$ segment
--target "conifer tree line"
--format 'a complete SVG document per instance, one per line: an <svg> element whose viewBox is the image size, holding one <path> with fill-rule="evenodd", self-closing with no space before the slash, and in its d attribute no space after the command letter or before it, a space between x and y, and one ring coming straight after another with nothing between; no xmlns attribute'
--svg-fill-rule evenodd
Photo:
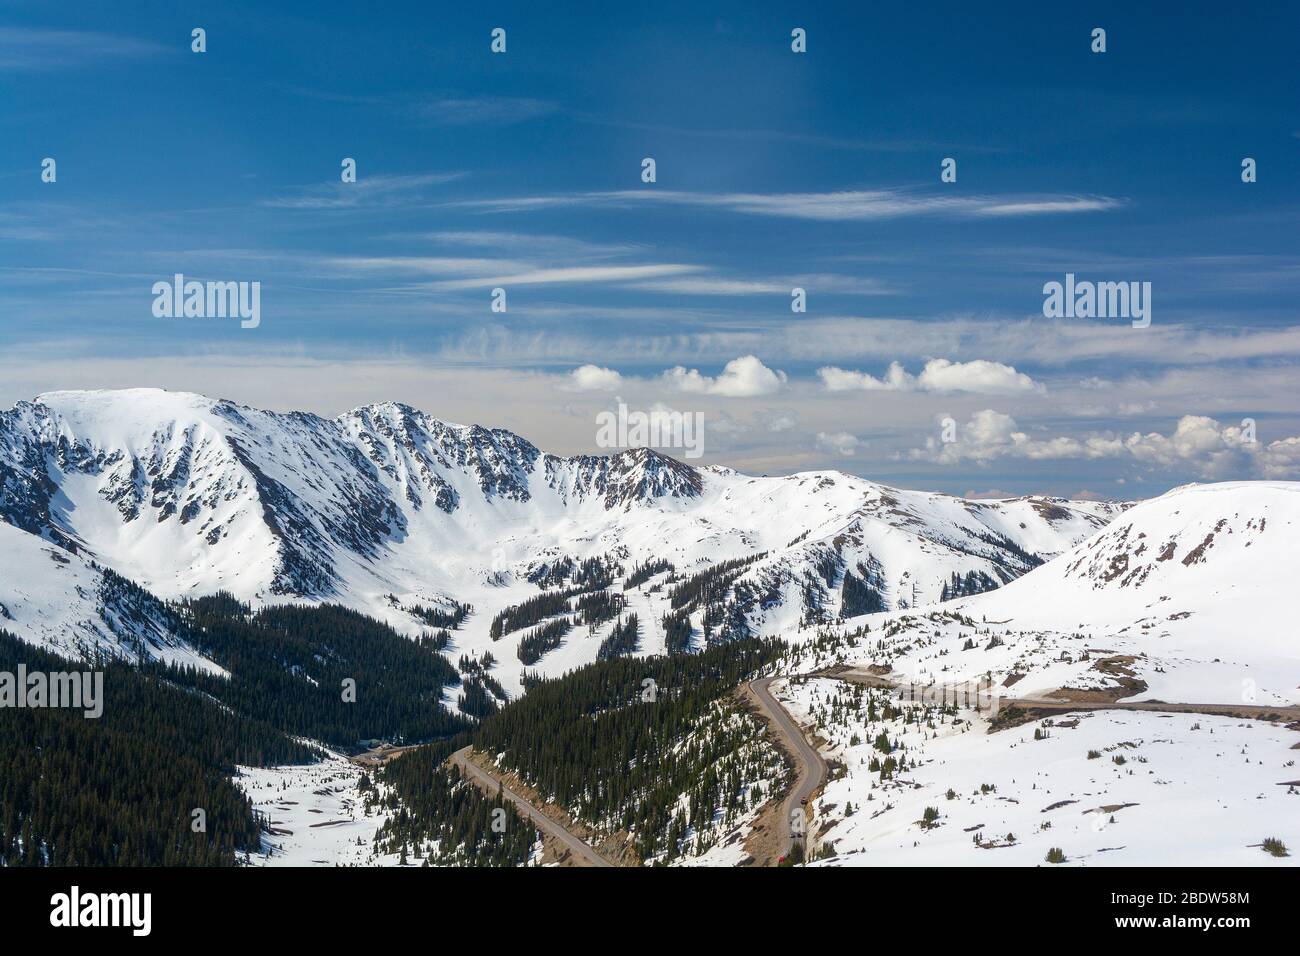
<svg viewBox="0 0 1300 956"><path fill-rule="evenodd" d="M451 735L467 727L469 722L442 706L442 689L459 681L455 668L441 654L403 636L376 619L337 605L267 607L255 612L226 593L192 600L181 607L187 638L201 652L231 673L229 679L190 669L144 665L145 670L164 673L171 680L205 692L242 713L261 719L287 732L347 749L364 739L379 738L395 741L424 741ZM343 700L343 681L355 681L355 701Z"/></svg>
<svg viewBox="0 0 1300 956"><path fill-rule="evenodd" d="M673 610L693 610L702 605L706 606L722 603L730 587L748 566L766 557L767 551L752 556L722 561L675 584L669 591L670 605Z"/></svg>
<svg viewBox="0 0 1300 956"><path fill-rule="evenodd" d="M569 599L586 593L586 589L579 587L552 592L544 592L504 609L494 616L489 629L490 637L495 640L515 631L537 624L556 615L568 613L572 610Z"/></svg>
<svg viewBox="0 0 1300 956"><path fill-rule="evenodd" d="M728 643L693 655L640 658L620 657L588 665L555 680L540 680L531 686L528 693L483 722L472 736L476 748L501 757L503 768L516 772L547 799L574 812L580 820L597 827L615 829L625 824L646 832L639 850L647 857L664 848L675 802L692 781L712 781L704 771L718 756L703 743L694 749L677 746L718 701L775 659L783 645L775 640L748 640ZM653 700L643 700L647 679L654 682ZM718 737L717 747L726 748L726 738Z"/></svg>
<svg viewBox="0 0 1300 956"><path fill-rule="evenodd" d="M569 581L576 591L598 590L611 586L623 570L622 565L614 555L605 554L577 561L572 556L565 556L553 562L545 563L533 569L528 575L528 581L544 589L558 587Z"/></svg>
<svg viewBox="0 0 1300 956"><path fill-rule="evenodd" d="M731 598L725 598L725 589L706 605L702 617L704 644L708 646L751 637L752 633L748 615L756 608L771 608L781 602L780 578L769 574L765 579L753 580L731 580Z"/></svg>
<svg viewBox="0 0 1300 956"><path fill-rule="evenodd" d="M464 713L476 718L484 718L499 709L499 704L509 700L509 695L503 686L490 672L497 662L492 652L487 652L477 659L462 654L458 666L463 678L462 694L458 700L459 709Z"/></svg>
<svg viewBox="0 0 1300 956"><path fill-rule="evenodd" d="M472 605L453 602L453 607L450 611L439 608L431 608L418 604L406 610L428 626L437 630L448 631L457 629L473 610ZM397 604L396 596L389 594L390 603Z"/></svg>
<svg viewBox="0 0 1300 956"><path fill-rule="evenodd" d="M850 570L846 570L841 587L841 601L840 618L845 619L886 610L884 597L881 589L866 578L857 576Z"/></svg>
<svg viewBox="0 0 1300 956"><path fill-rule="evenodd" d="M623 582L624 591L634 590L658 574L675 571L674 565L665 559L649 559L644 563L636 566Z"/></svg>
<svg viewBox="0 0 1300 956"><path fill-rule="evenodd" d="M462 691L458 697L458 706L461 712L479 719L489 716L499 709L499 701L507 700L508 696L499 682L485 673L465 677L462 686Z"/></svg>
<svg viewBox="0 0 1300 956"><path fill-rule="evenodd" d="M941 603L952 599L986 592L997 588L1000 584L993 580L986 572L970 570L963 577L956 572L952 573L949 580L943 586L940 598Z"/></svg>
<svg viewBox="0 0 1300 956"><path fill-rule="evenodd" d="M617 617L626 608L626 599L622 593L609 590L603 590L580 596L577 600L575 609L578 613L579 623L594 627Z"/></svg>
<svg viewBox="0 0 1300 956"><path fill-rule="evenodd" d="M370 738L404 741L438 740L467 729L472 722L441 704L443 688L459 681L455 668L427 641L413 642L374 619L339 606L275 606L255 612L226 593L169 606L136 597L128 580L111 580L121 607L166 616L165 627L226 670L226 676L150 660L140 644L136 664L92 653L90 662L66 660L0 631L0 669L12 671L22 662L31 671L104 670L105 710L99 720L59 708L0 708L0 865L233 865L239 853L259 850L258 827L248 800L231 780L237 765L260 766L313 762L322 755L292 738L308 736L347 750ZM463 687L468 713L491 714L507 694L485 669ZM206 814L206 831L192 832L191 812L197 808ZM355 681L355 700L344 699L344 679Z"/></svg>
<svg viewBox="0 0 1300 956"><path fill-rule="evenodd" d="M1044 563L1044 559L1038 555L1027 551L1010 538L1000 533L991 530L977 534L979 540L991 546L992 552L971 552L994 562L996 572L1004 585L1021 574ZM1015 561L1007 559L1009 554Z"/></svg>
<svg viewBox="0 0 1300 956"><path fill-rule="evenodd" d="M694 630L690 620L690 613L686 609L677 611L669 611L661 620L661 627L665 635L666 652L670 655L688 653L691 649L691 643Z"/></svg>
<svg viewBox="0 0 1300 956"><path fill-rule="evenodd" d="M564 637L573 626L573 619L563 617L548 622L529 632L520 639L516 650L518 659L526 666L536 664L546 653L559 647Z"/></svg>
<svg viewBox="0 0 1300 956"><path fill-rule="evenodd" d="M612 588L616 575L622 573L622 566L608 555L579 562L567 557L535 569L528 579L544 588L553 587L498 612L488 630L493 641L524 628L533 627L518 643L516 655L528 667L559 646L570 629L581 624L594 628L619 617L627 607L625 593L666 572L667 578L650 589L669 588L669 609L661 622L670 655L691 652L694 629L690 617L700 611L705 646L751 636L747 613L757 605L767 606L779 599L772 585L738 581L748 567L765 557L765 553L723 561L687 577L679 577L671 562L654 557L635 567L622 583L622 594ZM607 654L629 641L630 633L620 629ZM569 581L571 587L559 587Z"/></svg>
<svg viewBox="0 0 1300 956"><path fill-rule="evenodd" d="M646 567L656 567L655 573L666 569L670 572L666 584L669 588L669 609L659 622L665 636L667 654L682 654L692 651L694 632L690 617L702 608L703 643L706 647L726 640L747 638L750 634L745 610L769 597L759 589L738 581L748 567L766 556L765 552L753 556L723 561L682 579L668 562L650 561ZM727 598L734 586L734 599Z"/></svg>
<svg viewBox="0 0 1300 956"><path fill-rule="evenodd" d="M616 622L610 633L601 643L597 656L597 660L607 660L617 657L635 654L640 645L640 634L637 614L630 614Z"/></svg>
<svg viewBox="0 0 1300 956"><path fill-rule="evenodd" d="M118 660L71 661L38 648L0 630L0 669L13 673L21 662L32 672L103 670L103 714L88 720L80 710L0 708L0 866L234 866L239 853L258 851L260 834L249 801L230 778L237 766L311 762L319 752L297 742L267 723L232 711L208 698ZM204 810L206 831L194 832L192 811Z"/></svg>

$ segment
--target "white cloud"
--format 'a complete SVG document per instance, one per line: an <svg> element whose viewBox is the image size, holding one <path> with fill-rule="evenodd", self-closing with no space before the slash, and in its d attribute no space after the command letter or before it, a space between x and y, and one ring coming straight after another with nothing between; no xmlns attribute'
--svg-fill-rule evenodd
<svg viewBox="0 0 1300 956"><path fill-rule="evenodd" d="M982 394L1007 394L1045 391L1044 386L1009 365L985 360L975 360L968 362L953 362L946 359L931 359L924 367L919 376L910 375L898 362L891 363L884 377L878 378L861 371L847 370L832 366L819 369L818 375L827 391L838 392L857 390L921 391L932 392L966 392Z"/></svg>
<svg viewBox="0 0 1300 956"><path fill-rule="evenodd" d="M1008 491L992 488L983 491L979 491L972 489L966 491L962 496L967 499L974 500L1005 500L1020 497L1016 494Z"/></svg>
<svg viewBox="0 0 1300 956"><path fill-rule="evenodd" d="M818 432L815 439L816 446L821 451L843 457L851 457L857 453L859 438L847 432L839 431L837 432Z"/></svg>
<svg viewBox="0 0 1300 956"><path fill-rule="evenodd" d="M1294 480L1300 476L1300 437L1287 437L1270 443L1264 446L1259 456L1258 471L1264 478Z"/></svg>
<svg viewBox="0 0 1300 956"><path fill-rule="evenodd" d="M988 408L974 413L966 424L955 429L955 441L946 442L932 436L926 440L926 448L913 450L911 457L917 460L929 460L941 464L954 464L964 461L984 463L1003 457L1012 457L1039 460L1083 458L1090 459L1111 457L1122 452L1122 442L1105 436L1090 436L1082 440L1064 436L1045 439L1034 438L1020 428L1012 416Z"/></svg>
<svg viewBox="0 0 1300 956"><path fill-rule="evenodd" d="M918 378L918 385L922 390L940 392L960 391L984 394L1007 394L1019 392L1044 391L1043 386L1028 376L1005 364L979 359L968 362L954 362L944 359L935 359L928 362Z"/></svg>
<svg viewBox="0 0 1300 956"><path fill-rule="evenodd" d="M853 370L847 370L832 366L820 368L817 373L827 391L838 392L857 390L880 390L901 391L910 390L915 387L915 378L904 370L900 363L892 362L883 378L877 378L867 373Z"/></svg>
<svg viewBox="0 0 1300 956"><path fill-rule="evenodd" d="M620 373L615 370L591 364L587 364L573 370L569 375L570 382L564 388L575 391L612 391L617 389L623 384L623 378Z"/></svg>
<svg viewBox="0 0 1300 956"><path fill-rule="evenodd" d="M776 433L787 431L793 429L798 423L798 416L792 412L785 411L776 413L769 418L766 427L769 432Z"/></svg>
<svg viewBox="0 0 1300 956"><path fill-rule="evenodd" d="M1287 437L1268 443L1250 440L1246 429L1237 425L1223 426L1207 416L1188 415L1181 418L1173 433L1167 436L1154 432L1132 434L1125 442L1125 448L1137 461L1163 468L1190 465L1204 478L1218 478L1246 472L1258 474L1266 478L1295 478L1300 471L1300 437Z"/></svg>
<svg viewBox="0 0 1300 956"><path fill-rule="evenodd" d="M784 388L787 382L787 376L783 371L769 369L755 355L747 355L729 361L719 376L712 378L703 375L697 370L678 366L663 373L662 379L667 385L680 391L699 393L727 397L753 397L773 394Z"/></svg>
<svg viewBox="0 0 1300 956"><path fill-rule="evenodd" d="M1183 416L1168 436L1158 432L1134 433L1125 438L1103 433L1090 433L1080 437L1062 436L1039 439L1022 430L1012 416L988 409L975 412L967 423L957 428L954 442L929 437L925 449L914 449L909 456L914 460L926 460L941 464L956 464L963 461L983 463L1002 458L1019 458L1031 460L1079 460L1123 458L1160 469L1186 468L1202 478L1217 479L1235 475L1256 474L1266 478L1295 478L1300 468L1300 437L1287 437L1268 443L1250 440L1246 429L1237 425L1224 426L1210 417L1195 415Z"/></svg>

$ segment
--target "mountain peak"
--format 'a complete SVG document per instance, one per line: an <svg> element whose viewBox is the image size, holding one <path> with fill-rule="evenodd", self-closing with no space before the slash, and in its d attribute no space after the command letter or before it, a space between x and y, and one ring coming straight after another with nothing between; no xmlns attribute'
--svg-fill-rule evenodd
<svg viewBox="0 0 1300 956"><path fill-rule="evenodd" d="M98 418L122 416L140 420L173 417L186 412L209 411L217 401L197 393L150 388L82 390L57 390L41 393L33 400L33 404L43 406L62 415L92 415Z"/></svg>

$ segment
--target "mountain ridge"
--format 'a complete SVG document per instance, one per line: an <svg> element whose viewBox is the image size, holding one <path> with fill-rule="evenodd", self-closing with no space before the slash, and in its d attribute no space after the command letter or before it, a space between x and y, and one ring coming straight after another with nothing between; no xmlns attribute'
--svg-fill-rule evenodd
<svg viewBox="0 0 1300 956"><path fill-rule="evenodd" d="M1290 587L1300 569L1300 553L1293 544L1300 525L1300 481L1241 481L1181 486L1137 505L1054 560L1000 589L927 607L867 615L842 624L843 631L865 626L882 635L880 642L839 653L849 662L885 663L918 684L958 682L990 675L1006 682L1011 697L1056 692L1063 688L1119 699L1193 703L1290 705L1300 703L1300 643L1296 639Z"/></svg>
<svg viewBox="0 0 1300 956"><path fill-rule="evenodd" d="M511 693L522 688L525 653L512 654L521 635L491 638L490 617L539 593L538 579L559 585L585 562L603 566L611 593L636 566L662 560L673 568L619 595L617 612L638 613L641 653L664 651L672 628L693 648L747 634L781 633L869 606L905 607L1006 584L1102 527L1127 505L1030 496L993 502L898 489L834 471L759 478L718 467L695 468L652 449L633 448L606 455L554 456L509 430L444 422L401 402L375 402L330 418L303 412L272 412L192 393L132 389L49 392L0 413L0 521L101 565L168 600L226 591L252 603L335 601L376 616L412 636L427 629L412 607L449 609L468 603L478 611L455 633L452 654L494 652ZM587 615L584 637L570 632L543 653L538 670L554 674L591 660L614 619ZM672 605L671 588L721 562L744 560L744 567L711 584L707 599Z"/></svg>

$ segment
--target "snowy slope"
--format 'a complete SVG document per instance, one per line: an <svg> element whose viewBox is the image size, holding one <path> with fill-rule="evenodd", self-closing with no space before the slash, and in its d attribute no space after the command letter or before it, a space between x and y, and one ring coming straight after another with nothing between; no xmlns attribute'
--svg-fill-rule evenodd
<svg viewBox="0 0 1300 956"><path fill-rule="evenodd" d="M1124 689L1125 678L1147 685L1129 684L1124 699L1179 702L1284 704L1300 702L1300 636L1295 623L1294 582L1300 574L1300 482L1231 482L1183 487L1136 506L1080 545L1000 590L902 614L867 615L850 623L885 633L887 663L917 682L958 680L990 671L1000 679L1011 673L1024 675L1010 687L1009 696L1027 696L1059 688ZM863 661L872 657L863 641L845 659Z"/></svg>
<svg viewBox="0 0 1300 956"><path fill-rule="evenodd" d="M140 657L197 667L216 673L223 671L173 635L176 629L170 613L156 598L105 572L82 557L11 526L0 523L0 629L74 660L104 655L134 659Z"/></svg>
<svg viewBox="0 0 1300 956"><path fill-rule="evenodd" d="M644 448L607 456L554 457L508 431L445 423L396 402L365 406L331 420L304 413L272 413L192 394L138 390L49 393L0 414L0 520L108 567L167 599L227 590L252 603L333 600L380 617L407 634L427 629L410 609L468 603L476 610L454 636L451 657L490 650L501 663L496 675L512 693L520 690L519 631L493 643L487 631L494 613L541 591L533 579L546 570L600 557L618 566L620 579L645 560L667 559L683 579L723 560L764 555L728 585L726 624L708 634L714 640L746 633L785 633L805 622L834 620L841 614L846 574L863 583L878 607L898 608L933 602L959 581L962 593L1000 586L1074 545L1123 510L1119 505L1034 498L989 502L898 490L834 472L754 479L723 468L696 469ZM551 675L591 661L611 623L576 629L532 669ZM628 598L642 622L641 652L663 650L659 620L668 609L668 588L649 583ZM706 641L702 609L692 616L695 647Z"/></svg>
<svg viewBox="0 0 1300 956"><path fill-rule="evenodd" d="M826 865L1044 866L1049 849L1061 848L1066 866L1211 865L1296 866L1300 861L1300 787L1278 785L1297 780L1295 748L1300 735L1281 724L1193 714L1108 711L1063 715L992 733L981 716L965 709L956 716L936 713L918 724L899 716L885 721L881 706L884 694L823 678L789 685L773 684L773 689L799 722L823 739L822 754L845 767L813 803L812 832L837 854ZM885 778L869 769L871 761L885 756L872 743L883 731L908 768ZM1291 856L1279 858L1265 853L1259 844L1271 836L1291 847ZM939 812L931 827L922 823L927 806ZM874 693L877 707L872 720L866 702Z"/></svg>

